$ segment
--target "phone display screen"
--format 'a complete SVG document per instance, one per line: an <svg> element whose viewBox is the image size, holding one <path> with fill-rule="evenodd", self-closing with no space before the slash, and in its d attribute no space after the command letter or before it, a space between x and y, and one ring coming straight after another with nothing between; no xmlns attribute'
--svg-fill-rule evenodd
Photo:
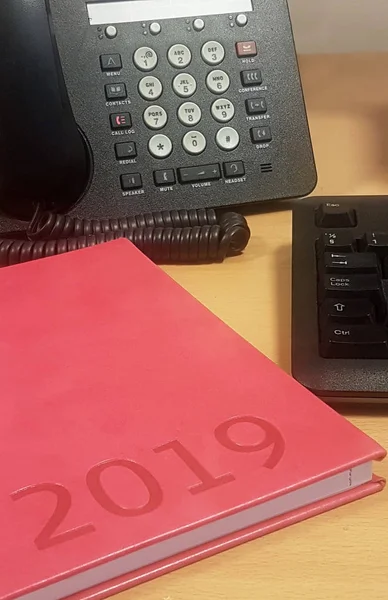
<svg viewBox="0 0 388 600"><path fill-rule="evenodd" d="M118 1L87 3L87 8L90 25L97 25L125 23L154 20L160 20L172 18L193 17L241 12L253 12L252 0L120 0Z"/></svg>

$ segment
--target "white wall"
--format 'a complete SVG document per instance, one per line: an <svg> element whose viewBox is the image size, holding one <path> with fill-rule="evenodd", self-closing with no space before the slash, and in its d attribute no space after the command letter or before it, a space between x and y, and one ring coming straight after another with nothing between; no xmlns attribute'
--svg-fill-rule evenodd
<svg viewBox="0 0 388 600"><path fill-rule="evenodd" d="M292 19L298 53L306 53L349 52L362 51L388 51L388 0L288 0Z"/></svg>

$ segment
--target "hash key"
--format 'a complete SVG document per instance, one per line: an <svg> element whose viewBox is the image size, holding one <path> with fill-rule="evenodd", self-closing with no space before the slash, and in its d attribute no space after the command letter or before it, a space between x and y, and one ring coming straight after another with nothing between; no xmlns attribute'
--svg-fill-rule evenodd
<svg viewBox="0 0 388 600"><path fill-rule="evenodd" d="M324 269L326 273L333 274L337 273L352 274L363 274L374 273L379 274L380 270L380 264L375 254L369 253L338 253L326 252L324 256Z"/></svg>
<svg viewBox="0 0 388 600"><path fill-rule="evenodd" d="M322 330L321 335L321 355L326 358L381 359L388 358L388 335L386 329L377 325L350 325L346 326L338 325L332 325Z"/></svg>
<svg viewBox="0 0 388 600"><path fill-rule="evenodd" d="M318 243L318 249L321 255L322 254L329 251L336 252L344 252L349 253L354 251L355 247L355 239L350 231L340 231L330 231L326 232L320 236Z"/></svg>

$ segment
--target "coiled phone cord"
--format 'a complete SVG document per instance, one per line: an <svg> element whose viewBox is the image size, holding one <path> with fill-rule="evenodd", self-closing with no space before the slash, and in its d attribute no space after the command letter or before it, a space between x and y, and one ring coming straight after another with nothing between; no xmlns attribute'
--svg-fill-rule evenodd
<svg viewBox="0 0 388 600"><path fill-rule="evenodd" d="M222 262L226 257L240 254L246 247L250 238L250 232L246 219L238 213L226 212L218 216L213 209L163 211L141 214L131 217L115 219L81 219L39 210L38 208L25 233L26 239L16 239L0 238L0 267L7 266L77 250L121 238L127 238L142 252L156 263L179 263Z"/></svg>

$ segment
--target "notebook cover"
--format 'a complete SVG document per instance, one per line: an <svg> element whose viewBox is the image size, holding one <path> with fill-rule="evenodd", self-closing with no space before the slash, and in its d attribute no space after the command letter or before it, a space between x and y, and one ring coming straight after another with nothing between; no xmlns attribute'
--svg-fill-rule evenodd
<svg viewBox="0 0 388 600"><path fill-rule="evenodd" d="M9 600L29 591L39 590L37 598L43 599L45 586L104 563L106 569L112 559L151 545L225 516L230 515L368 461L383 459L385 450L301 386L216 317L124 239L100 246L0 270L2 333L0 341L0 376L3 388L0 409L0 454L3 463L0 484L0 600ZM326 509L327 502L214 543L140 572L130 581L116 583L127 587L150 577ZM329 502L340 504L356 497L354 491ZM377 483L356 491L364 495L377 490Z"/></svg>
<svg viewBox="0 0 388 600"><path fill-rule="evenodd" d="M135 573L114 579L102 585L93 587L85 592L73 595L71 600L103 600L124 591L178 569L250 541L331 510L382 491L385 485L385 479L374 476L373 481L335 496L285 514L239 532L219 539L190 551L184 552L170 559L154 564L152 568L139 570Z"/></svg>

